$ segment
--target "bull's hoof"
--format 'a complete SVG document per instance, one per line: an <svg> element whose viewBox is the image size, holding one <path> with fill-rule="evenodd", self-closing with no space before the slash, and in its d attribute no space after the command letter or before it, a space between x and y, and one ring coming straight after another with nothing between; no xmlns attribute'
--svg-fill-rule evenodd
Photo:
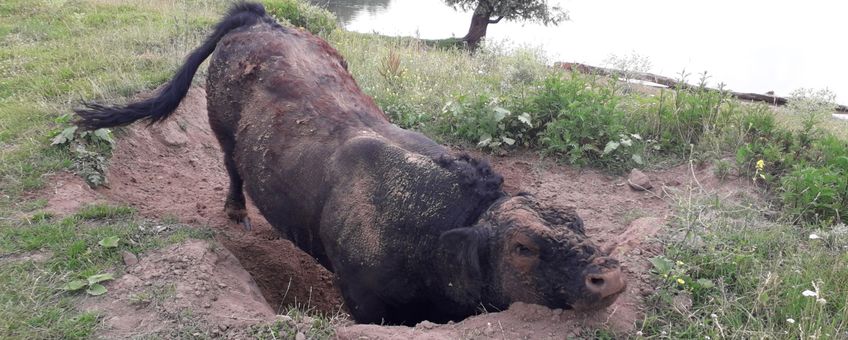
<svg viewBox="0 0 848 340"><path fill-rule="evenodd" d="M239 223L242 224L243 227L245 231L249 231L252 230L252 225L250 220L249 217L245 216Z"/></svg>
<svg viewBox="0 0 848 340"><path fill-rule="evenodd" d="M245 230L252 230L252 224L248 216L246 209L233 209L227 208L226 211L229 218L234 221L242 225Z"/></svg>

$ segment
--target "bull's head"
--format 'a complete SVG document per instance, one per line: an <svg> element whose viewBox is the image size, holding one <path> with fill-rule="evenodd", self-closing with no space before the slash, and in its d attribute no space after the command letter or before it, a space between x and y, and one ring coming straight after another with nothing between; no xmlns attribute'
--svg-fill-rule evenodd
<svg viewBox="0 0 848 340"><path fill-rule="evenodd" d="M603 308L611 304L627 288L617 261L609 257L586 237L582 222L573 209L563 209L545 206L538 202L530 195L520 194L497 201L481 218L476 226L451 230L443 234L440 241L440 248L448 254L447 261L452 262L450 275L461 284L451 286L464 291L451 293L454 297L466 299L473 298L483 303L499 308L504 308L513 302L535 303L553 308L568 308L585 311Z"/></svg>

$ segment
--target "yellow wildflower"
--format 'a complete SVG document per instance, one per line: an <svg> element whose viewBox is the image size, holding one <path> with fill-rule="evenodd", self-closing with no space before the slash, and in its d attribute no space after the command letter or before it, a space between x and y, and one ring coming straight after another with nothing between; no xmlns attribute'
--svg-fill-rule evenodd
<svg viewBox="0 0 848 340"><path fill-rule="evenodd" d="M678 277L677 282L678 284L683 285L685 284L685 281L683 279L679 278Z"/></svg>

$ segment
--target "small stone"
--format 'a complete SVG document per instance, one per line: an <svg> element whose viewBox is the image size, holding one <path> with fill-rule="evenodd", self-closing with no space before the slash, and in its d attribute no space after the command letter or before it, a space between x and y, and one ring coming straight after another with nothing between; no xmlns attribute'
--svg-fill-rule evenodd
<svg viewBox="0 0 848 340"><path fill-rule="evenodd" d="M139 261L136 255L131 252L127 251L122 251L121 254L124 262L126 266L132 266L138 264Z"/></svg>
<svg viewBox="0 0 848 340"><path fill-rule="evenodd" d="M491 337L494 335L495 331L491 323L487 323L487 325L484 331L484 333L487 337Z"/></svg>
<svg viewBox="0 0 848 340"><path fill-rule="evenodd" d="M289 324L293 323L293 319L289 316L285 315L277 315L276 318L279 322L287 324Z"/></svg>
<svg viewBox="0 0 848 340"><path fill-rule="evenodd" d="M436 327L437 325L432 322L428 321L425 320L425 321L420 322L416 327L424 329L432 329Z"/></svg>
<svg viewBox="0 0 848 340"><path fill-rule="evenodd" d="M631 188L637 191L643 191L648 190L653 188L653 187L647 175L637 169L632 169L628 178L627 182Z"/></svg>
<svg viewBox="0 0 848 340"><path fill-rule="evenodd" d="M223 332L227 330L228 328L229 327L223 324L219 324L218 327L221 332Z"/></svg>
<svg viewBox="0 0 848 340"><path fill-rule="evenodd" d="M201 294L200 290L195 290L194 292L195 296L200 297L201 295Z"/></svg>
<svg viewBox="0 0 848 340"><path fill-rule="evenodd" d="M295 340L306 340L306 335L304 333L300 332L298 332L295 337Z"/></svg>
<svg viewBox="0 0 848 340"><path fill-rule="evenodd" d="M227 285L223 283L218 283L219 288L227 288Z"/></svg>
<svg viewBox="0 0 848 340"><path fill-rule="evenodd" d="M209 308L213 307L212 306L211 303L207 302L203 304L203 307L208 309Z"/></svg>

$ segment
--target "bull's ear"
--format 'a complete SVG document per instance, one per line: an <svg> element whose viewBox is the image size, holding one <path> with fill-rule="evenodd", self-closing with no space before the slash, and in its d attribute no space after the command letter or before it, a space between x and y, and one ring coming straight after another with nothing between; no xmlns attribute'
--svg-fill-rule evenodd
<svg viewBox="0 0 848 340"><path fill-rule="evenodd" d="M481 227L467 227L449 230L440 235L439 246L439 250L442 255L442 259L448 270L453 276L457 276L461 281L473 280L469 282L478 282L482 277L480 262L489 236L488 229Z"/></svg>

